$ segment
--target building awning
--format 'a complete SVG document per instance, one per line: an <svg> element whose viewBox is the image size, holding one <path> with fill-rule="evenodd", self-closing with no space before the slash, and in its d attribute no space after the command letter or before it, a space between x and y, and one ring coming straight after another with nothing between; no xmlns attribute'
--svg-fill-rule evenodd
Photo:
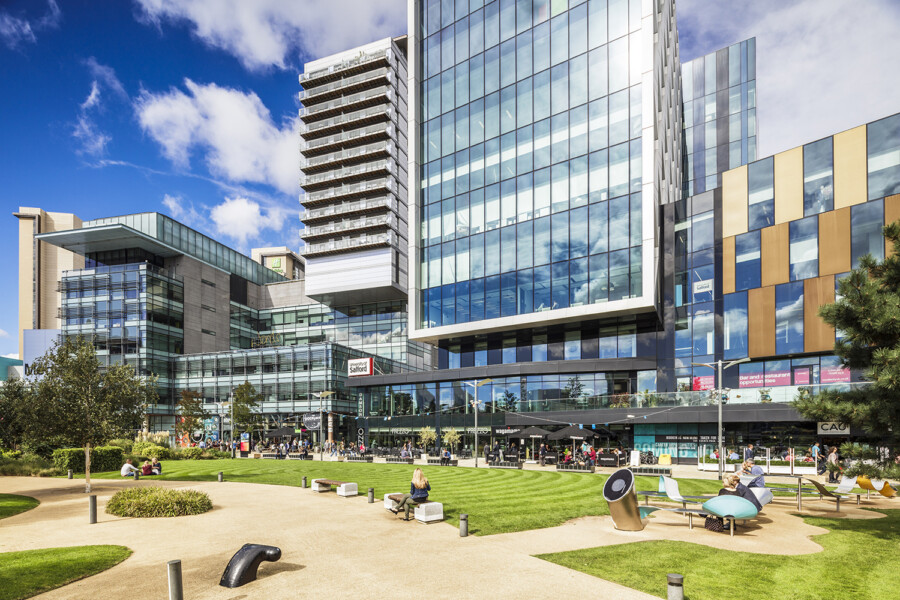
<svg viewBox="0 0 900 600"><path fill-rule="evenodd" d="M164 243L153 237L122 224L110 224L91 227L39 234L34 237L42 241L83 256L92 253L119 250L130 248L139 248L161 257L170 257L182 255L182 252Z"/></svg>

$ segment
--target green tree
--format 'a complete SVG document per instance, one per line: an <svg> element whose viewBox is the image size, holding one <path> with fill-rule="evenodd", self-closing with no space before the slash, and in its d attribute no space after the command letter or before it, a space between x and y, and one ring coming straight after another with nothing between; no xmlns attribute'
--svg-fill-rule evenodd
<svg viewBox="0 0 900 600"><path fill-rule="evenodd" d="M423 445L426 449L433 444L437 440L437 435L435 429L430 427L422 427L418 432L418 436Z"/></svg>
<svg viewBox="0 0 900 600"><path fill-rule="evenodd" d="M180 438L189 438L196 431L202 429L204 425L203 421L210 416L208 412L203 409L201 397L198 392L191 390L182 390L180 394L175 422L175 429L176 435Z"/></svg>
<svg viewBox="0 0 900 600"><path fill-rule="evenodd" d="M262 398L261 394L257 393L255 387L247 381L246 381L233 390L233 427L235 432L239 433L251 430L259 423L260 414L254 411L258 408Z"/></svg>
<svg viewBox="0 0 900 600"><path fill-rule="evenodd" d="M27 419L25 412L30 403L29 395L32 393L30 388L21 378L14 376L7 380L5 384L0 387L0 448L16 448L23 442L26 431Z"/></svg>
<svg viewBox="0 0 900 600"><path fill-rule="evenodd" d="M872 382L868 386L847 391L823 390L808 396L801 395L793 402L796 409L807 418L818 421L835 421L861 429L888 442L896 442L900 434L900 402L896 401L900 393L900 253L900 220L884 227L883 231L887 246L893 246L893 252L880 262L868 254L860 259L859 266L839 282L839 301L820 307L819 315L842 334L833 349L844 367L861 371L865 380Z"/></svg>
<svg viewBox="0 0 900 600"><path fill-rule="evenodd" d="M561 395L562 399L568 399L577 400L582 398L585 394L584 390L585 386L578 375L569 378L566 386L561 391Z"/></svg>
<svg viewBox="0 0 900 600"><path fill-rule="evenodd" d="M26 435L34 440L40 439L57 438L66 445L83 448L85 455L85 492L91 492L90 471L90 449L114 438L131 437L142 425L147 405L158 403L155 377L139 377L131 365L117 364L102 369L91 342L79 336L57 343L42 357L35 361L34 371L33 392L30 396L29 423Z"/></svg>
<svg viewBox="0 0 900 600"><path fill-rule="evenodd" d="M459 432L455 429L449 429L443 432L442 438L444 446L451 448L452 452L456 453L456 448L459 443L461 439Z"/></svg>

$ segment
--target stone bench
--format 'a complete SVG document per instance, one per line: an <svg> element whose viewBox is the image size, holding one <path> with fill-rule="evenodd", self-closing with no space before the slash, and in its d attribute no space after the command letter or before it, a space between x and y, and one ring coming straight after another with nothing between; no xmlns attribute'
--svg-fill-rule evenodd
<svg viewBox="0 0 900 600"><path fill-rule="evenodd" d="M414 507L414 518L421 523L426 523L443 521L443 503L428 500L427 501L416 503ZM388 493L384 495L384 508L387 510L395 510L404 496L402 493Z"/></svg>
<svg viewBox="0 0 900 600"><path fill-rule="evenodd" d="M566 471L583 472L596 473L595 466L580 465L574 464L556 464L556 471Z"/></svg>
<svg viewBox="0 0 900 600"><path fill-rule="evenodd" d="M495 461L489 464L491 468L519 469L523 469L524 461L518 461L514 462L508 461Z"/></svg>
<svg viewBox="0 0 900 600"><path fill-rule="evenodd" d="M346 458L346 462L356 462L373 463L373 456L351 456Z"/></svg>
<svg viewBox="0 0 900 600"><path fill-rule="evenodd" d="M286 457L290 460L312 460L312 454L307 454L305 455L301 453L289 453Z"/></svg>
<svg viewBox="0 0 900 600"><path fill-rule="evenodd" d="M386 463L407 464L411 465L415 463L413 458L407 458L395 457L391 456L386 458Z"/></svg>
<svg viewBox="0 0 900 600"><path fill-rule="evenodd" d="M261 454L261 458L264 459L274 459L278 458L278 457L277 453L273 452L264 452L262 453Z"/></svg>
<svg viewBox="0 0 900 600"><path fill-rule="evenodd" d="M671 467L642 466L638 467L627 467L635 475L663 475L671 477L672 471Z"/></svg>
<svg viewBox="0 0 900 600"><path fill-rule="evenodd" d="M427 465L441 465L443 460L439 458L427 458ZM458 459L449 459L449 466L458 466ZM443 465L446 466L448 465Z"/></svg>
<svg viewBox="0 0 900 600"><path fill-rule="evenodd" d="M356 483L325 479L314 479L312 482L312 490L318 492L326 492L331 491L332 486L337 486L337 495L347 497L356 496L358 493L358 487Z"/></svg>

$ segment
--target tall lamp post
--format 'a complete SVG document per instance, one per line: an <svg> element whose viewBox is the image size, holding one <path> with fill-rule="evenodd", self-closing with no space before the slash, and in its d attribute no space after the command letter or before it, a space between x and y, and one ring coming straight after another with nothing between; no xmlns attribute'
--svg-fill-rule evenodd
<svg viewBox="0 0 900 600"><path fill-rule="evenodd" d="M325 390L325 391L311 394L319 400L320 406L320 420L319 424L320 444L320 461L324 461L323 454L324 450L324 446L322 426L323 417L322 404L321 405L322 398L326 398L334 394L334 391Z"/></svg>
<svg viewBox="0 0 900 600"><path fill-rule="evenodd" d="M478 412L477 389L483 385L491 382L494 380L488 378L478 381L464 382L465 384L473 387L473 399L470 404L472 405L474 412L474 416L475 440L474 444L475 466L477 469L478 465L478 445L479 447L478 438Z"/></svg>
<svg viewBox="0 0 900 600"><path fill-rule="evenodd" d="M718 412L718 419L717 440L720 459L718 465L719 469L719 479L721 480L724 475L724 463L723 458L724 454L723 443L723 418L722 411L724 388L722 387L723 373L724 370L741 363L747 362L751 359L745 358L734 360L724 364L721 359L713 363L698 363L692 362L691 365L706 367L714 370L716 374L716 383L715 388L717 396Z"/></svg>

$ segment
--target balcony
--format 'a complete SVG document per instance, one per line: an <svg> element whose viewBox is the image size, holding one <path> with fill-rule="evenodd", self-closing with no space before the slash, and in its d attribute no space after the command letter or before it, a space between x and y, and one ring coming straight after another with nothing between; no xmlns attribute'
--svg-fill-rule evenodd
<svg viewBox="0 0 900 600"><path fill-rule="evenodd" d="M390 194L375 198L368 198L352 202L345 202L306 210L300 214L300 219L303 223L308 225L315 222L340 216L347 216L355 214L365 214L386 211L397 211L399 204L396 198Z"/></svg>
<svg viewBox="0 0 900 600"><path fill-rule="evenodd" d="M341 149L346 144L359 145L395 137L395 125L378 123L361 129L355 129L341 132L327 137L302 142L300 148L301 153L306 157L317 156Z"/></svg>
<svg viewBox="0 0 900 600"><path fill-rule="evenodd" d="M390 47L380 50L360 54L354 57L315 71L300 74L299 83L306 88L311 88L370 69L381 64L387 66L395 63L395 57Z"/></svg>
<svg viewBox="0 0 900 600"><path fill-rule="evenodd" d="M341 96L355 93L382 85L393 85L395 76L390 68L386 67L362 73L354 76L337 80L327 84L309 89L301 90L299 97L302 103L307 106L335 99Z"/></svg>
<svg viewBox="0 0 900 600"><path fill-rule="evenodd" d="M373 192L394 192L396 188L396 184L392 177L382 178L329 188L324 190L308 193L301 202L305 206L318 204L356 197Z"/></svg>
<svg viewBox="0 0 900 600"><path fill-rule="evenodd" d="M384 157L396 157L396 148L394 143L390 141L384 141L359 147L354 147L308 159L301 166L301 170L306 174L318 173L325 170Z"/></svg>
<svg viewBox="0 0 900 600"><path fill-rule="evenodd" d="M396 122L397 117L395 108L390 105L380 105L349 113L342 114L325 120L315 122L301 127L300 132L302 137L308 141L342 131L349 128L358 128L371 124L388 120Z"/></svg>
<svg viewBox="0 0 900 600"><path fill-rule="evenodd" d="M397 224L397 217L392 213L389 214L339 221L319 226L310 227L300 230L300 237L308 242L314 238L327 237L334 237L341 236L350 232L386 228L396 228Z"/></svg>
<svg viewBox="0 0 900 600"><path fill-rule="evenodd" d="M300 249L300 253L306 258L336 254L381 246L392 246L396 244L398 237L393 231L376 234L368 234L358 237L342 240L334 240L317 244L310 244Z"/></svg>
<svg viewBox="0 0 900 600"><path fill-rule="evenodd" d="M396 175L397 167L392 158L349 166L308 176L301 182L301 186L305 191L310 192L327 187L332 187L337 183L344 183L372 177L378 175Z"/></svg>
<svg viewBox="0 0 900 600"><path fill-rule="evenodd" d="M395 104L395 95L393 89L387 85L348 96L344 96L328 102L313 105L309 107L303 106L299 109L299 115L304 122L309 123L335 115L349 108L359 109L378 104Z"/></svg>

